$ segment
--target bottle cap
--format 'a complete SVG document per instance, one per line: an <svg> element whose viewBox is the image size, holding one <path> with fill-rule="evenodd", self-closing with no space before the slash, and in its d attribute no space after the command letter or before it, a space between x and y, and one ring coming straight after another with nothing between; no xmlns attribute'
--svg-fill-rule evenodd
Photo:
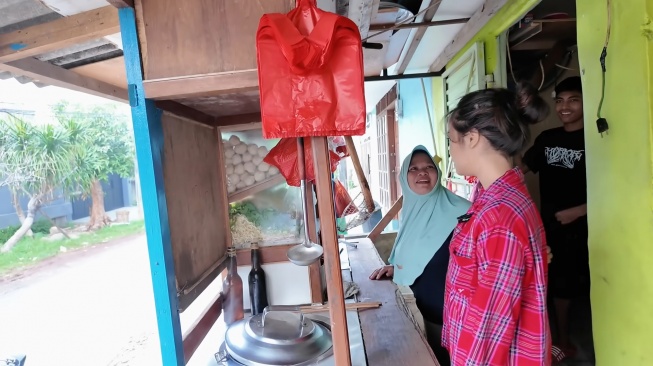
<svg viewBox="0 0 653 366"><path fill-rule="evenodd" d="M250 248L253 249L259 249L259 246L257 242L253 242L250 244Z"/></svg>

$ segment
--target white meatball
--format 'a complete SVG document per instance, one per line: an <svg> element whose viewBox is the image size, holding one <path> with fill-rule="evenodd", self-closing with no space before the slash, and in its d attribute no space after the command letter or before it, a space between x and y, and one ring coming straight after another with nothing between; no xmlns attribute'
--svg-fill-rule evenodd
<svg viewBox="0 0 653 366"><path fill-rule="evenodd" d="M237 155L232 156L231 160L231 164L235 165L234 166L241 163L242 162L242 158L241 155L235 154Z"/></svg>
<svg viewBox="0 0 653 366"><path fill-rule="evenodd" d="M268 170L266 173L267 178L268 177L271 177L277 174L271 171L272 170Z"/></svg>
<svg viewBox="0 0 653 366"><path fill-rule="evenodd" d="M255 173L254 178L256 182L259 182L265 179L266 177L265 173L261 171L259 171Z"/></svg>
<svg viewBox="0 0 653 366"><path fill-rule="evenodd" d="M229 137L229 142L232 146L236 146L240 144L241 142L239 138L237 136L233 135Z"/></svg>
<svg viewBox="0 0 653 366"><path fill-rule="evenodd" d="M242 174L245 172L244 165L245 164L238 164L234 166L234 173L237 174L241 175Z"/></svg>
<svg viewBox="0 0 653 366"><path fill-rule="evenodd" d="M236 185L237 190L238 189L242 189L247 187L247 186L244 181L242 181L240 182Z"/></svg>
<svg viewBox="0 0 653 366"><path fill-rule="evenodd" d="M259 165L262 163L263 163L263 159L257 155L255 156L253 156L252 161L254 164L258 166Z"/></svg>
<svg viewBox="0 0 653 366"><path fill-rule="evenodd" d="M228 193L234 193L236 190L236 186L232 185L229 185L227 188Z"/></svg>
<svg viewBox="0 0 653 366"><path fill-rule="evenodd" d="M239 175L235 173L228 176L228 177L230 185L234 185L237 186L241 180Z"/></svg>
<svg viewBox="0 0 653 366"><path fill-rule="evenodd" d="M245 164L244 162L244 167L245 171L251 174L255 173L256 169L256 166L251 162L246 162Z"/></svg>
<svg viewBox="0 0 653 366"><path fill-rule="evenodd" d="M252 143L248 145L248 152L252 155L258 155L258 147L257 145Z"/></svg>
<svg viewBox="0 0 653 366"><path fill-rule="evenodd" d="M226 165L225 169L225 173L228 174L233 174L234 172L234 165L233 165L229 163L229 164Z"/></svg>
<svg viewBox="0 0 653 366"><path fill-rule="evenodd" d="M263 158L268 154L268 150L267 147L263 146L262 146L258 148L258 156L262 158Z"/></svg>
<svg viewBox="0 0 653 366"><path fill-rule="evenodd" d="M255 182L255 177L251 175L247 175L244 179L245 186L248 187L254 184Z"/></svg>
<svg viewBox="0 0 653 366"><path fill-rule="evenodd" d="M278 168L274 166L270 166L269 170L270 174L274 175L275 174L279 173L279 172Z"/></svg>
<svg viewBox="0 0 653 366"><path fill-rule="evenodd" d="M236 154L231 146L229 148L224 150L224 155L226 159L230 159Z"/></svg>
<svg viewBox="0 0 653 366"><path fill-rule="evenodd" d="M257 166L258 171L262 172L266 172L270 170L270 165L269 165L266 163L262 163L258 165Z"/></svg>
<svg viewBox="0 0 653 366"><path fill-rule="evenodd" d="M252 161L252 155L247 152L246 152L241 155L243 163L244 162L248 162Z"/></svg>
<svg viewBox="0 0 653 366"><path fill-rule="evenodd" d="M235 146L235 148L234 149L237 154L241 154L241 155L247 152L247 144L243 143L238 144L240 145Z"/></svg>

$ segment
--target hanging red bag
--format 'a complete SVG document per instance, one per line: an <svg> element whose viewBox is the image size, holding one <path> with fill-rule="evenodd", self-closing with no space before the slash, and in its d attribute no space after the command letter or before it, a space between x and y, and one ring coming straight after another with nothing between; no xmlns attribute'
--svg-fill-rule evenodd
<svg viewBox="0 0 653 366"><path fill-rule="evenodd" d="M353 201L347 190L344 186L339 180L335 180L334 198L335 204L336 217L338 218L358 212L358 208L354 205L349 206ZM344 211L347 210L347 212Z"/></svg>
<svg viewBox="0 0 653 366"><path fill-rule="evenodd" d="M264 162L277 168L286 180L288 185L298 187L300 186L300 182L299 173L297 165L298 161L297 152L297 138L289 138L287 139L281 139L276 146L271 149L263 160ZM304 148L306 181L310 182L315 180L315 173L313 165L312 143L312 139L306 138L304 141ZM333 172L337 169L338 164L341 159L336 153L330 150L329 152L330 162L330 171Z"/></svg>
<svg viewBox="0 0 653 366"><path fill-rule="evenodd" d="M365 109L363 57L360 33L355 23L348 18L318 9L315 0L298 0L296 8L286 14L265 14L260 20L256 38L263 138L281 138L311 136L363 135L365 131L366 113Z"/></svg>

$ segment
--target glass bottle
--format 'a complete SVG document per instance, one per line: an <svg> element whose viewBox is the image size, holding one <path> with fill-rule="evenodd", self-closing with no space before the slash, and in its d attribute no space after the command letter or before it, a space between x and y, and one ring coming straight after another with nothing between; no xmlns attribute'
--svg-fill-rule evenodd
<svg viewBox="0 0 653 366"><path fill-rule="evenodd" d="M268 306L268 302L266 284L266 278L265 273L261 266L259 245L256 243L251 243L251 263L252 267L248 277L249 291L250 295L251 313L252 315L256 315L262 313L264 309Z"/></svg>
<svg viewBox="0 0 653 366"><path fill-rule="evenodd" d="M235 247L232 246L227 248L228 262L228 271L223 283L223 293L225 297L223 301L223 306L224 320L227 325L230 325L235 322L244 318L243 289L243 283L241 278L237 272L237 266L236 251Z"/></svg>

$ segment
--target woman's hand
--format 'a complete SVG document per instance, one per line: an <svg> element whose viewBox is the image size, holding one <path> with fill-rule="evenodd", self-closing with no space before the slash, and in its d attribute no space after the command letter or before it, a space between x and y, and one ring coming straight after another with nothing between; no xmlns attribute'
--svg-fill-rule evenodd
<svg viewBox="0 0 653 366"><path fill-rule="evenodd" d="M382 277L386 277L390 278L393 277L394 271L394 267L391 265L386 265L376 270L371 274L369 278L372 280L378 280L384 278Z"/></svg>

